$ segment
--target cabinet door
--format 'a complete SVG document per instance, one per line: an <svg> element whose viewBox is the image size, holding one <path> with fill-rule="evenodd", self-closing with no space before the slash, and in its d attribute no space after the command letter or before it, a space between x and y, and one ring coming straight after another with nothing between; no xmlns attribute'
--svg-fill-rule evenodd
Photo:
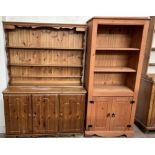
<svg viewBox="0 0 155 155"><path fill-rule="evenodd" d="M36 134L48 134L57 132L58 128L58 108L57 95L45 95L40 94L38 95L34 95L32 96L33 108L33 133Z"/></svg>
<svg viewBox="0 0 155 155"><path fill-rule="evenodd" d="M6 134L28 134L32 133L32 113L31 100L31 96L27 95L6 95L8 96L4 96L5 113L6 127Z"/></svg>
<svg viewBox="0 0 155 155"><path fill-rule="evenodd" d="M66 94L68 95L60 95L60 110L59 117L60 115L59 122L59 131L62 132L83 132L84 128L84 124L85 104L85 95L72 95Z"/></svg>
<svg viewBox="0 0 155 155"><path fill-rule="evenodd" d="M129 128L126 126L130 124L131 112L132 108L132 104L130 102L134 99L131 97L114 97L114 98L111 110L111 117L110 126L110 130L126 130Z"/></svg>
<svg viewBox="0 0 155 155"><path fill-rule="evenodd" d="M97 97L94 102L92 110L92 126L93 127L89 128L89 123L88 126L89 130L108 130L110 121L110 109L112 102L113 101L111 97Z"/></svg>

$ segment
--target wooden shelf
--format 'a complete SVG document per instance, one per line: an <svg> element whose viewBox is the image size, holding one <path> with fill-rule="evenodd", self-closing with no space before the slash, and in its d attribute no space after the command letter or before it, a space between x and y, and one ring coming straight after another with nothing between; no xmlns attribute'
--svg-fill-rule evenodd
<svg viewBox="0 0 155 155"><path fill-rule="evenodd" d="M7 46L7 48L14 49L28 49L32 50L30 49L39 50L63 50L61 51L65 50L69 50L78 51L82 51L85 49L83 48L64 48L50 47L24 47L20 46L22 47L18 46Z"/></svg>
<svg viewBox="0 0 155 155"><path fill-rule="evenodd" d="M93 94L93 96L133 96L134 92L129 88L127 86L123 86L119 85L121 86L106 86L98 87L94 87Z"/></svg>
<svg viewBox="0 0 155 155"><path fill-rule="evenodd" d="M150 50L155 52L155 47L152 47L154 48L150 48L152 49Z"/></svg>
<svg viewBox="0 0 155 155"><path fill-rule="evenodd" d="M155 66L155 63L149 63L149 66Z"/></svg>
<svg viewBox="0 0 155 155"><path fill-rule="evenodd" d="M80 65L64 65L50 64L45 65L47 64L15 64L11 63L13 64L9 64L9 66L13 66L26 67L81 67L81 68L84 66Z"/></svg>
<svg viewBox="0 0 155 155"><path fill-rule="evenodd" d="M83 76L23 76L25 75L20 76L16 76L12 75L12 78L80 78Z"/></svg>
<svg viewBox="0 0 155 155"><path fill-rule="evenodd" d="M128 67L95 67L94 72L135 72L137 71L133 69Z"/></svg>
<svg viewBox="0 0 155 155"><path fill-rule="evenodd" d="M108 51L106 50L115 51L140 51L140 49L138 48L96 48L97 51Z"/></svg>

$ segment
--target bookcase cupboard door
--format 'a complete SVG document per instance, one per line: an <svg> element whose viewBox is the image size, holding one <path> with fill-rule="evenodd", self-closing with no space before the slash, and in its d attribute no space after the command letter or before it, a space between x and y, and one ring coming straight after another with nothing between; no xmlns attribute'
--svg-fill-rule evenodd
<svg viewBox="0 0 155 155"><path fill-rule="evenodd" d="M60 95L60 106L59 113L59 132L83 132L84 128L84 117L85 111L85 95L76 95L68 94L66 95Z"/></svg>
<svg viewBox="0 0 155 155"><path fill-rule="evenodd" d="M107 130L109 129L110 117L110 108L113 100L111 99L113 98L105 97L101 97L101 101L100 98L93 102L95 103L93 104L94 108L92 109L93 113L92 116L95 116L92 119L92 130ZM88 127L89 129L89 124ZM91 131L91 128L90 129Z"/></svg>
<svg viewBox="0 0 155 155"><path fill-rule="evenodd" d="M44 95L40 94L38 95L34 95L32 96L33 108L33 133L36 134L47 134L54 133L58 131L58 110L57 95Z"/></svg>
<svg viewBox="0 0 155 155"><path fill-rule="evenodd" d="M32 133L32 119L31 96L29 95L6 95L8 96L4 96L5 113L6 125L6 133L9 134L17 134L15 135L22 134L28 134Z"/></svg>
<svg viewBox="0 0 155 155"><path fill-rule="evenodd" d="M111 117L110 126L110 130L116 130L114 131L120 130L118 131L126 130L128 129L128 125L130 125L131 114L132 106L131 101L132 103L133 99L132 97L114 97L113 103L111 109Z"/></svg>

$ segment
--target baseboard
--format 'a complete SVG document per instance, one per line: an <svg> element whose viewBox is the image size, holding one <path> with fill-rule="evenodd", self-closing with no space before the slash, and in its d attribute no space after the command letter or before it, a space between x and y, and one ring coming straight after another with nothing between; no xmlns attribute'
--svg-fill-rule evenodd
<svg viewBox="0 0 155 155"><path fill-rule="evenodd" d="M0 126L0 133L5 133L5 126Z"/></svg>

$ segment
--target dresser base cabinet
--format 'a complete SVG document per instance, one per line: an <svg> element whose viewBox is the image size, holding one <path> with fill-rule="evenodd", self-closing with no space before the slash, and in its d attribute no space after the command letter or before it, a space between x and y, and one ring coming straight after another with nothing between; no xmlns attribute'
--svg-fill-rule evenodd
<svg viewBox="0 0 155 155"><path fill-rule="evenodd" d="M80 91L76 93L71 93L63 92L58 89L58 91L54 93L41 93L36 91L32 93L23 93L18 91L15 94L12 89L9 93L7 90L4 93L5 117L6 125L6 136L43 136L48 135L53 136L66 135L83 134L84 132L85 107L85 90ZM32 88L31 92L34 90Z"/></svg>

